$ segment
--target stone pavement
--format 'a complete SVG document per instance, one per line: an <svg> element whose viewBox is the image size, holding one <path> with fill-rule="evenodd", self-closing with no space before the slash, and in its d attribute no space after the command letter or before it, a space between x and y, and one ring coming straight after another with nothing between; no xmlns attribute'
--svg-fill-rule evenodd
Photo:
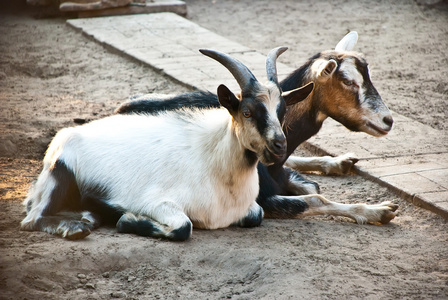
<svg viewBox="0 0 448 300"><path fill-rule="evenodd" d="M230 73L217 62L199 53L197 49L206 48L213 49L228 53L248 66L260 81L265 81L265 55L216 34L173 13L150 14L69 20L68 24L104 45L112 48L159 71L187 87L215 92L218 85L224 82L233 92L239 92L238 86ZM319 134L311 139L305 146L321 154L340 155L351 151L361 158L357 165L358 174L388 187L408 201L437 213L448 219L448 140L447 133L431 128L394 112L394 127L390 134L380 139L363 134L349 132L340 124L332 120L327 120ZM279 62L277 66L279 79L290 73L293 69Z"/></svg>

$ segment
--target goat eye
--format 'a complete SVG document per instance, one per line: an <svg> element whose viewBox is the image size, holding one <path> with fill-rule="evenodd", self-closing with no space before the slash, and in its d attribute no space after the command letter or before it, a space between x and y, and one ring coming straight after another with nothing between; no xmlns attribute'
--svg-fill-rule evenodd
<svg viewBox="0 0 448 300"><path fill-rule="evenodd" d="M245 118L247 118L251 117L251 115L250 111L246 110L245 109L242 113Z"/></svg>
<svg viewBox="0 0 448 300"><path fill-rule="evenodd" d="M354 84L355 83L351 80L343 80L343 84L347 86L353 86Z"/></svg>
<svg viewBox="0 0 448 300"><path fill-rule="evenodd" d="M354 80L343 80L343 84L348 87L350 87L357 88L358 86Z"/></svg>

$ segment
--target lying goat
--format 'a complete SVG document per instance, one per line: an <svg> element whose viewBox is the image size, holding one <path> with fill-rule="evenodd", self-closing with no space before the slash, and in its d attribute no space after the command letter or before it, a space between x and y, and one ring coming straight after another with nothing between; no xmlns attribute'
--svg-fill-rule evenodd
<svg viewBox="0 0 448 300"><path fill-rule="evenodd" d="M297 196L304 194L317 194L319 190L317 184L305 180L297 173L283 166L305 171L320 171L326 173L344 173L355 161L348 155L337 157L302 158L290 156L300 144L318 132L327 116L335 119L352 131L362 131L375 136L385 135L391 130L393 122L391 114L370 80L366 61L360 53L351 51L356 44L358 36L356 32L350 32L338 43L334 51L326 51L319 53L281 82L280 87L284 90L290 90L311 82L315 84L314 90L306 100L289 107L286 113L283 127L287 140L287 155L285 159L270 166L259 165L260 185L260 193L257 199L258 204L262 206L267 217L286 218L325 214L350 217L360 223L387 223L396 216L394 212L398 206L388 201L377 205L353 204L337 204L317 195ZM125 103L115 111L121 114L144 113L155 113L159 111L176 109L184 106L207 107L215 107L219 105L216 95L208 92L198 92L185 94L162 100L145 96Z"/></svg>
<svg viewBox="0 0 448 300"><path fill-rule="evenodd" d="M119 232L183 241L189 238L193 227L211 229L226 227L233 224L245 227L259 226L263 216L263 209L255 202L259 189L257 170L258 159L268 166L284 159L286 151L286 140L280 125L286 109L284 104L291 105L306 98L313 88L313 84L283 94L278 85L275 63L276 59L286 48L274 48L269 54L267 60L268 84L262 85L242 63L222 53L210 50L201 50L202 53L220 62L231 72L241 87L241 99L237 98L226 86L220 85L217 90L218 101L224 108L202 110L186 109L160 113L156 115L116 115L77 127L63 129L55 137L47 150L42 171L24 203L28 214L21 223L21 229L44 231L71 239L83 238L102 222L115 221ZM62 214L67 212L82 211L82 217L75 218Z"/></svg>

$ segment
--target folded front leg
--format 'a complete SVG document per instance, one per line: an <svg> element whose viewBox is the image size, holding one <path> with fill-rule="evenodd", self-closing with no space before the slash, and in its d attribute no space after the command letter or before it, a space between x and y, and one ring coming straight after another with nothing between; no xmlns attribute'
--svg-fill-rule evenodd
<svg viewBox="0 0 448 300"><path fill-rule="evenodd" d="M262 207L255 202L251 205L251 206L247 215L237 222L236 225L242 227L256 227L260 225L262 221L264 214Z"/></svg>
<svg viewBox="0 0 448 300"><path fill-rule="evenodd" d="M326 175L341 175L348 174L352 168L359 160L353 153L348 153L335 157L328 156L318 157L304 157L290 156L284 165L295 170L305 172L320 172Z"/></svg>
<svg viewBox="0 0 448 300"><path fill-rule="evenodd" d="M159 204L149 212L146 214L141 214L137 215L127 211L119 220L116 225L118 233L133 233L142 236L161 238L163 238L175 241L186 241L191 235L193 226L190 220L180 208L173 202L166 201Z"/></svg>

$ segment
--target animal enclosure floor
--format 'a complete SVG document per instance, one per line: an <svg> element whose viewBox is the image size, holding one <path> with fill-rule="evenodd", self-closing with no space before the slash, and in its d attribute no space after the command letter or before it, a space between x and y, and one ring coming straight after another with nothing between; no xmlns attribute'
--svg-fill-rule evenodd
<svg viewBox="0 0 448 300"><path fill-rule="evenodd" d="M240 60L250 68L259 79L265 80L265 55L254 49L228 39L173 13L161 13L159 14L148 14L67 20L68 24L99 42L141 62L188 87L203 90L215 91L218 85L223 83L229 86L234 92L238 92L238 87L230 73L216 62L200 54L197 49L210 48L225 52ZM394 112L394 128L387 136L380 139L373 137L350 132L334 120L327 120L319 134L308 141L309 145L317 152L334 155L341 155L353 151L361 159L357 166L360 174L391 188L401 196L417 205L422 206L448 218L448 136L446 132L435 129ZM280 79L295 69L279 62L277 66ZM324 49L329 49L335 45L325 45ZM287 51L283 56L289 55Z"/></svg>
<svg viewBox="0 0 448 300"><path fill-rule="evenodd" d="M0 10L0 212L0 299L58 300L113 299L320 299L410 299L448 299L448 222L438 215L413 205L375 183L353 174L346 176L304 175L309 179L318 182L326 198L342 203L376 203L391 201L399 205L398 215L390 224L382 226L359 225L346 218L325 216L286 220L264 219L260 227L249 229L234 227L212 231L194 230L191 239L182 244L118 233L114 228L101 227L83 241L69 241L41 232L19 232L19 225L24 216L22 203L30 184L40 172L43 155L50 140L59 129L74 125L73 118L92 120L109 115L131 95L139 93L180 93L192 90L140 62L104 47L69 27L64 18L35 18L33 9L21 7L17 11ZM366 55L374 84L389 107L440 132L440 140L448 122L447 93L448 31L446 12L418 7L413 0L382 1L358 0L336 1L334 6L324 1L268 0L249 1L231 0L222 1L188 0L188 18L223 37L265 54L272 48L281 45L291 46L279 59L285 65L297 68L317 52L334 47L348 29L359 31L360 39L356 48ZM257 77L264 74L263 65L250 66ZM296 154L311 156L311 152L301 149ZM362 139L365 134L357 132L356 137ZM383 139L376 139L379 148ZM246 30L239 30L243 23ZM2 1L12 3L23 1Z"/></svg>

